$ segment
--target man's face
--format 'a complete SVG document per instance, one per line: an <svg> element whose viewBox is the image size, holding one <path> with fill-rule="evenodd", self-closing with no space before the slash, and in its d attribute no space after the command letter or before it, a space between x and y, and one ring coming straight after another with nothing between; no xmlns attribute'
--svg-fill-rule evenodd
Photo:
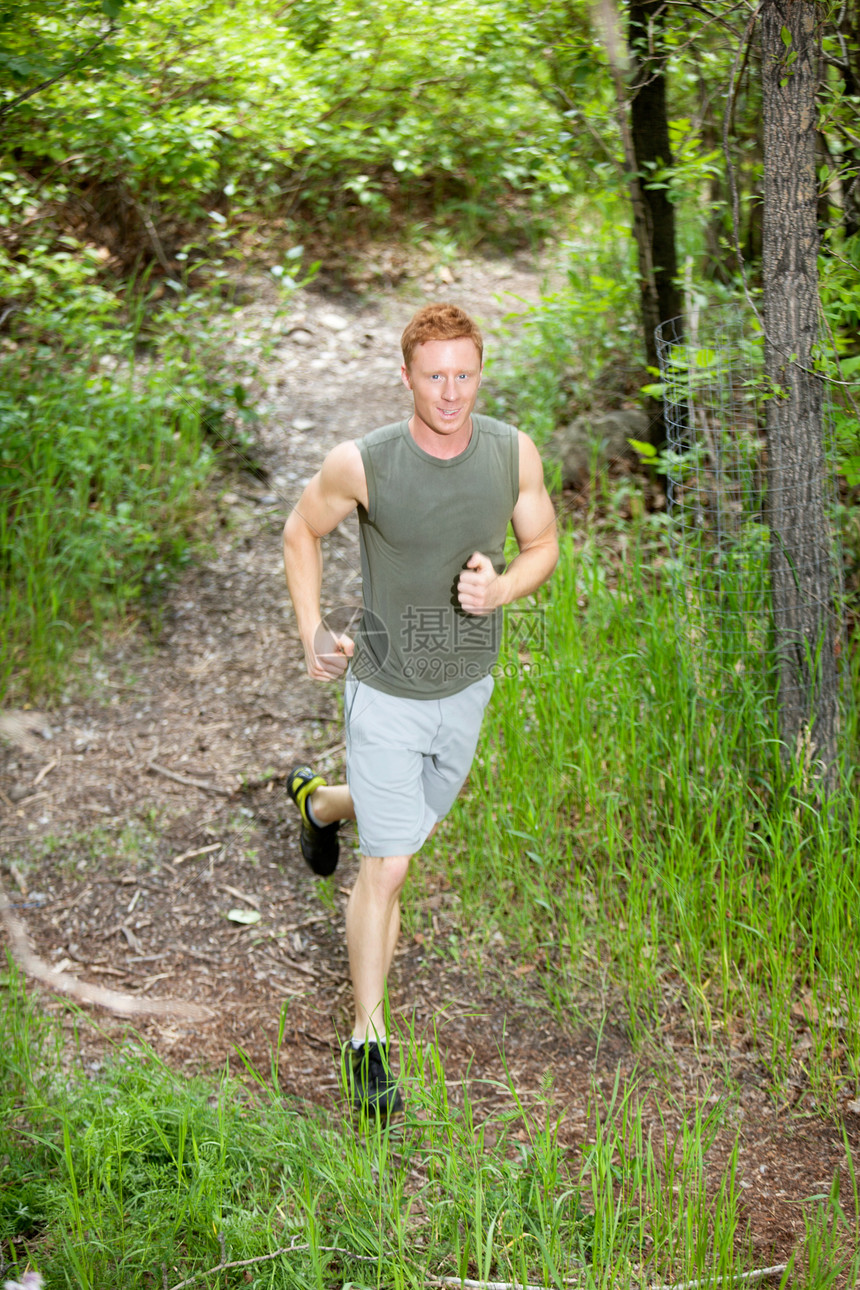
<svg viewBox="0 0 860 1290"><path fill-rule="evenodd" d="M432 340L416 347L408 370L404 364L401 371L403 381L413 394L416 417L433 433L446 437L468 430L472 411L476 401L481 379L481 363L476 345L469 337L453 340Z"/></svg>

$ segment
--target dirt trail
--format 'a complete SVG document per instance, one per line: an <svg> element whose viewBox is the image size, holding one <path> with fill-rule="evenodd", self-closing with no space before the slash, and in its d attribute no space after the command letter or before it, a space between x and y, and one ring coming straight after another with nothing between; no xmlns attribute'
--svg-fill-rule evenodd
<svg viewBox="0 0 860 1290"><path fill-rule="evenodd" d="M218 1067L240 1047L266 1071L282 1004L289 1005L280 1079L285 1093L330 1105L336 1101L333 1042L351 1027L342 913L356 864L349 835L335 884L316 884L299 856L296 818L283 791L283 776L295 761L311 757L333 777L340 772L343 748L334 690L306 679L284 581L279 542L286 512L332 445L408 413L410 399L399 379L399 333L416 306L428 298L461 300L486 326L490 347L502 316L538 298L540 274L531 263L476 260L382 293L345 297L304 290L295 300L274 350L263 366L259 457L267 478L239 475L215 504L218 517L209 557L189 570L171 593L155 640L138 630L107 643L76 693L47 715L46 733L20 745L0 746L1 840L5 885L39 952L59 971L141 996L167 996L206 1004L214 1017L205 1023L159 1018L140 1021L137 1028L172 1066ZM449 955L403 937L391 981L394 1010L428 1036L436 1029L451 1079L504 1080L500 1044L522 1101L537 1106L548 1070L565 1119L561 1136L573 1146L588 1140L588 1094L636 1074L643 1088L668 1084L683 1107L700 1097L709 1077L679 1028L673 1069L656 1074L645 1055L634 1055L619 1024L605 1026L598 1048L592 1032L564 1028L542 1002L537 978L515 978L502 950L479 984ZM761 1265L785 1258L804 1230L799 1200L827 1187L844 1154L839 1128L771 1110L748 1057L737 1053L733 1068L743 1140L741 1183ZM357 525L348 524L325 542L325 608L359 601ZM427 896L437 950L457 923L454 891L442 885ZM252 347L277 302L260 286L238 322ZM478 1094L493 1109L509 1099L487 1083ZM95 1070L107 1039L84 1035ZM119 1043L128 1023L103 1020L104 1035ZM715 1170L726 1159L731 1125L712 1152ZM261 917L254 925L234 921L236 910Z"/></svg>

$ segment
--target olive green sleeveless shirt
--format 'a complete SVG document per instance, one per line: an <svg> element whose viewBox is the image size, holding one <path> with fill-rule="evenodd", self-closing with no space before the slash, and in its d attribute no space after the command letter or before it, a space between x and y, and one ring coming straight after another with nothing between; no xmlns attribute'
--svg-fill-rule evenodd
<svg viewBox="0 0 860 1290"><path fill-rule="evenodd" d="M502 609L481 617L462 612L455 592L460 573L474 552L486 554L500 574L505 569L504 546L508 527L519 493L518 436L514 427L485 416L472 415L472 438L464 451L453 459L438 459L417 446L406 420L375 430L358 441L367 481L368 507L358 506L364 610L356 637L351 673L372 687L397 696L430 699L452 695L488 674L497 659L502 629Z"/></svg>

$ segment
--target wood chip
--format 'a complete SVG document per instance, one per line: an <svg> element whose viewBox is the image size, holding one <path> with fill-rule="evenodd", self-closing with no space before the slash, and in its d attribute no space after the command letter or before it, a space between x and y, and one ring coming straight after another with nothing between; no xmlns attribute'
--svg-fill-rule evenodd
<svg viewBox="0 0 860 1290"><path fill-rule="evenodd" d="M18 865L14 862L10 862L8 866L10 873L14 879L21 893L26 897L28 894L28 889L25 877Z"/></svg>
<svg viewBox="0 0 860 1290"><path fill-rule="evenodd" d="M15 801L15 805L19 808L29 804L37 800L43 799L52 796L52 793L48 791L40 791L22 798Z"/></svg>
<svg viewBox="0 0 860 1290"><path fill-rule="evenodd" d="M58 764L58 758L54 758L45 766L41 769L33 781L33 787L37 787L45 778Z"/></svg>
<svg viewBox="0 0 860 1290"><path fill-rule="evenodd" d="M143 948L143 945L132 929L123 923L119 929L124 936L129 946L135 953L139 954Z"/></svg>
<svg viewBox="0 0 860 1290"><path fill-rule="evenodd" d="M257 897L244 893L229 885L225 884L221 886L221 890L250 905L256 910L260 911L260 901Z"/></svg>
<svg viewBox="0 0 860 1290"><path fill-rule="evenodd" d="M189 859L216 851L225 844L218 842L202 847L186 851L173 858L169 863L174 866L180 864Z"/></svg>

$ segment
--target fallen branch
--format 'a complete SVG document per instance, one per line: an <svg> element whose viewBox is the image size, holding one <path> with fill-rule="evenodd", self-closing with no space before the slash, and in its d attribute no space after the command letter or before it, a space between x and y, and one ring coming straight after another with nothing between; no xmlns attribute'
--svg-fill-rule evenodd
<svg viewBox="0 0 860 1290"><path fill-rule="evenodd" d="M737 1274L727 1277L715 1276L702 1278L681 1283L667 1284L652 1284L649 1290L703 1290L707 1287L712 1287L720 1285L749 1285L780 1276L787 1270L788 1264L781 1264Z"/></svg>
<svg viewBox="0 0 860 1290"><path fill-rule="evenodd" d="M391 1253L375 1255L363 1255L343 1247L333 1246L312 1246L308 1243L297 1244L297 1237L290 1244L264 1254L243 1260L227 1261L223 1255L219 1264L168 1287L166 1267L163 1271L164 1290L184 1290L199 1281L227 1270L246 1268L268 1262L288 1254L315 1250L320 1253L336 1253L360 1262L373 1263L385 1258L389 1260L393 1257ZM713 1277L672 1284L651 1283L649 1290L696 1290L721 1285L749 1285L782 1275L787 1269L787 1263L733 1275L729 1277ZM464 1290L545 1290L545 1284L485 1281L449 1276L451 1277L425 1278L424 1285L460 1287ZM574 1279L566 1279L562 1284L572 1287L582 1287L585 1283L584 1276Z"/></svg>
<svg viewBox="0 0 860 1290"><path fill-rule="evenodd" d="M165 1290L184 1290L200 1280L214 1275L225 1270L245 1268L269 1261L290 1253L307 1251L314 1247L318 1252L339 1253L357 1261L368 1262L378 1262L382 1255L362 1255L341 1247L333 1246L321 1246L311 1247L310 1243L297 1244L293 1241L289 1246L281 1247L266 1254L247 1259L228 1262L224 1261L206 1271L200 1272L168 1288L167 1283L166 1270L164 1277Z"/></svg>
<svg viewBox="0 0 860 1290"><path fill-rule="evenodd" d="M81 981L70 973L56 971L32 950L25 924L12 913L10 902L0 887L0 916L8 937L12 954L26 976L39 982L55 993L71 997L80 1003L102 1007L115 1014L123 1016L168 1015L199 1021L212 1019L213 1012L204 1006L182 1001L143 998Z"/></svg>
<svg viewBox="0 0 860 1290"><path fill-rule="evenodd" d="M780 1276L786 1271L788 1264L782 1264L738 1274L728 1277L715 1276L678 1283L651 1283L647 1290L703 1290L707 1287L756 1284L762 1281ZM501 1282L474 1280L458 1277L427 1278L425 1284L443 1286L460 1287L464 1290L545 1290L545 1286L516 1282ZM564 1286L579 1287L585 1284L585 1280L581 1277L574 1279L568 1279L563 1282Z"/></svg>
<svg viewBox="0 0 860 1290"><path fill-rule="evenodd" d="M208 782L181 775L153 761L146 762L146 768L184 786L193 787L203 791L228 797L234 796L234 790L226 789Z"/></svg>

